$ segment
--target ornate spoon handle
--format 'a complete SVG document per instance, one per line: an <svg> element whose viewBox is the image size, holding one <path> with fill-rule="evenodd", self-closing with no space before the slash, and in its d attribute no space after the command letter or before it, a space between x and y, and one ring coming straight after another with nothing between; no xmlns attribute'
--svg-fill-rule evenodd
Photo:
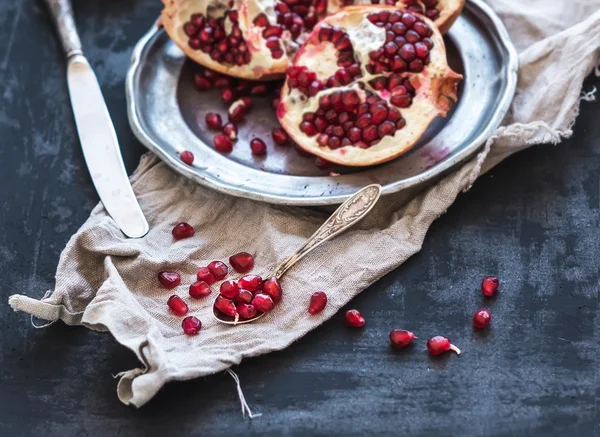
<svg viewBox="0 0 600 437"><path fill-rule="evenodd" d="M326 241L333 238L343 232L357 223L365 217L375 205L379 198L381 193L381 186L377 184L373 184L365 187L346 200L305 243L305 244L279 265L271 275L279 279L283 274L297 262L313 250Z"/></svg>

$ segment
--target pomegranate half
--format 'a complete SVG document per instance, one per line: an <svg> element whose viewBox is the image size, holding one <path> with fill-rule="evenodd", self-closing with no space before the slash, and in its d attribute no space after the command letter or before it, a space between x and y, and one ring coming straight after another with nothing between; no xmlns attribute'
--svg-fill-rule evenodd
<svg viewBox="0 0 600 437"><path fill-rule="evenodd" d="M335 163L350 166L364 166L377 164L393 159L411 148L423 134L429 124L438 116L446 116L457 96L457 84L463 78L448 67L442 36L430 19L413 12L389 6L360 6L347 7L321 21L298 52L293 64L288 70L277 113L281 125L303 150Z"/></svg>
<svg viewBox="0 0 600 437"><path fill-rule="evenodd" d="M189 58L206 67L224 74L245 79L265 80L283 77L291 59L305 39L307 34L326 13L327 0L163 0L164 8L161 15L161 22L169 36L185 53Z"/></svg>

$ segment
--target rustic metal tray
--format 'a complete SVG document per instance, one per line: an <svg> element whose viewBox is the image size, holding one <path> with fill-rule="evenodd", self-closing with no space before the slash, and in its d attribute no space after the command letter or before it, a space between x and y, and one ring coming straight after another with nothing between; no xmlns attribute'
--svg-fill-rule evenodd
<svg viewBox="0 0 600 437"><path fill-rule="evenodd" d="M200 93L194 88L193 75L199 67L188 60L162 29L154 27L139 42L134 51L126 85L129 120L133 131L140 141L177 171L203 185L228 194L279 204L296 205L328 205L340 203L360 188L375 182L382 185L384 195L427 181L472 156L499 125L508 110L516 88L518 63L517 54L502 23L492 10L480 0L468 0L461 15L445 38L450 66L465 77L459 88L459 100L447 118L436 119L416 146L408 153L390 162L375 167L359 168L336 167L337 176L316 168L312 158L299 155L291 146L275 146L271 140L270 131L278 123L268 101L255 101L255 108L249 113L245 122L239 125L240 135L232 153L223 156L212 148L213 133L205 130L204 115L211 110L225 114L225 109L216 92ZM267 141L268 152L265 158L256 158L250 153L249 141L255 135ZM186 149L192 151L196 157L193 167L180 162L177 152Z"/></svg>

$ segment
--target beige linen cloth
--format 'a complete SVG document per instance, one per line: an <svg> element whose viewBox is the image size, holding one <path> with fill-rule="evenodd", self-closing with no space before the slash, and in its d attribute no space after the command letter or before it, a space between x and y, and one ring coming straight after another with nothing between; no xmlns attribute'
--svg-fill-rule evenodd
<svg viewBox="0 0 600 437"><path fill-rule="evenodd" d="M185 380L226 370L243 359L285 348L336 313L347 301L420 250L428 228L454 201L459 192L468 189L478 176L510 155L535 144L555 144L569 136L579 108L584 78L597 67L600 56L600 0L490 0L489 4L503 20L520 54L519 86L512 107L503 124L483 147L477 156L428 188L383 198L375 211L359 226L321 247L283 276L284 298L275 310L255 323L234 327L217 324L211 316L211 298L192 301L186 291L198 268L214 260L227 260L230 255L243 250L255 254L257 274L265 274L304 242L324 221L329 213L293 207L280 207L227 196L202 187L172 171L152 154L145 155L131 180L151 229L146 237L136 240L126 239L99 203L81 229L71 238L61 256L56 275L56 287L40 300L18 294L9 298L11 307L49 321L61 320L70 325L82 325L95 330L109 331L119 343L132 350L143 365L121 373L117 393L122 402L140 407L150 400L165 383L174 380ZM182 335L181 318L170 314L165 303L172 292L158 286L156 276L161 269L181 272L183 282L175 291L189 303L191 313L202 319L203 327L198 337ZM321 315L307 316L308 297L316 290L328 291L329 304ZM194 238L173 242L170 229L181 220L192 224L197 232ZM34 297L40 291L27 290Z"/></svg>

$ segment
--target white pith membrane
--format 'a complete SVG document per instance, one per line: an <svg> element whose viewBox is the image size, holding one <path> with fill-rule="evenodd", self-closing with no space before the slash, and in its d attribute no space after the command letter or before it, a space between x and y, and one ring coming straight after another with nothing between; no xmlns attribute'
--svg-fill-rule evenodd
<svg viewBox="0 0 600 437"><path fill-rule="evenodd" d="M185 53L188 57L198 63L215 71L235 77L254 80L265 80L283 77L292 57L306 38L305 31L294 39L289 30L284 30L280 37L280 45L283 55L278 59L272 56L272 51L266 46L266 39L263 35L264 27L258 27L253 23L262 13L267 17L270 26L278 26L275 6L279 1L271 0L162 0L165 6L161 13L161 22L170 37ZM201 14L206 17L217 19L225 18L223 25L226 34L230 35L234 24L226 15L228 11L237 11L239 29L251 55L250 61L242 65L215 61L209 54L199 49L191 48L189 42L190 38L184 30L184 25L189 22L193 14Z"/></svg>
<svg viewBox="0 0 600 437"><path fill-rule="evenodd" d="M308 97L298 90L289 88L287 79L282 90L281 101L277 114L282 126L301 148L317 156L338 164L350 166L362 166L378 164L394 158L407 151L417 142L433 119L439 116L445 116L451 107L451 100L456 102L456 87L462 76L448 68L443 39L430 20L420 17L433 31L432 38L434 45L430 53L430 60L421 73L401 73L396 75L409 79L416 92L409 107L401 108L390 104L390 92L374 90L369 83L372 79L383 76L391 76L392 72L381 74L370 74L365 67L369 61L368 53L384 45L386 29L374 25L366 18L369 14L386 10L391 12L399 9L386 6L351 6L327 18L317 25L296 57L294 66L305 66L316 74L318 79L323 80L331 76L340 68L337 64L337 52L329 41L319 42L318 33L322 26L332 26L340 28L348 34L354 51L355 60L360 61L362 76L348 85L322 90L312 97ZM387 135L375 144L367 148L360 148L353 145L332 149L328 146L322 147L316 141L319 135L309 136L300 130L300 126L306 113L314 113L318 110L321 97L345 90L356 90L363 103L368 90L387 102L388 107L398 109L407 123L404 127L396 130L393 136Z"/></svg>

